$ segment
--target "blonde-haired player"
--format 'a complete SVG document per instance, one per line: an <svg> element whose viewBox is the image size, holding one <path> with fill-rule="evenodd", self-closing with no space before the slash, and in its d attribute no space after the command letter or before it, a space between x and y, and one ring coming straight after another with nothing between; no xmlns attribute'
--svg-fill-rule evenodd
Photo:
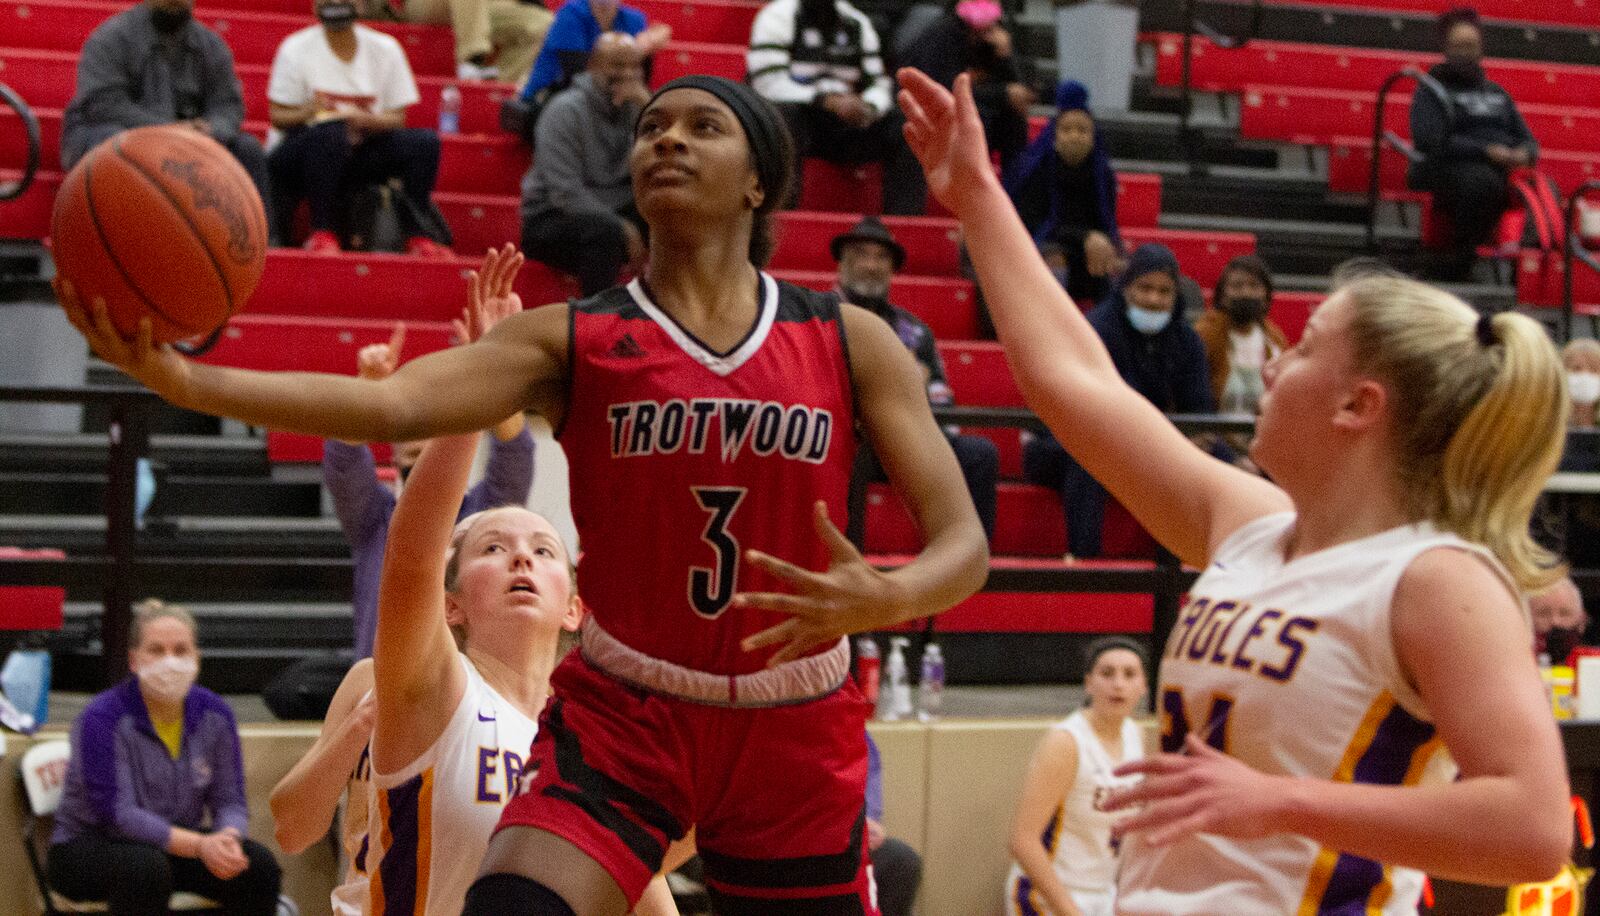
<svg viewBox="0 0 1600 916"><path fill-rule="evenodd" d="M1205 456L1121 380L1097 337L1037 256L992 171L966 77L952 95L913 70L900 72L908 137L938 198L959 217L1010 363L1029 402L1068 450L1182 560L1204 570L1166 646L1157 701L1166 753L1121 769L1146 779L1111 802L1128 810L1117 909L1122 914L1415 913L1423 873L1494 885L1547 879L1564 863L1571 841L1562 748L1528 646L1528 619L1518 593L1558 574L1527 534L1531 508L1560 455L1566 406L1561 363L1539 325L1515 313L1482 318L1453 296L1402 278L1369 277L1337 289L1314 314L1300 343L1270 364L1252 456L1272 483Z"/></svg>

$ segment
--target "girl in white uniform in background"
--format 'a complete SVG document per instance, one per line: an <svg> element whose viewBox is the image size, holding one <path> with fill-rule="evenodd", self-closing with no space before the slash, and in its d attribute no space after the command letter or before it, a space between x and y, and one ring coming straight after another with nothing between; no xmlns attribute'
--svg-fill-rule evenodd
<svg viewBox="0 0 1600 916"><path fill-rule="evenodd" d="M1117 910L1122 915L1415 914L1422 873L1496 886L1551 878L1565 862L1572 842L1564 754L1529 646L1530 626L1520 594L1558 577L1553 561L1528 538L1530 513L1561 452L1567 406L1562 366L1542 327L1512 312L1482 318L1454 296L1410 280L1368 276L1337 289L1313 315L1300 342L1268 365L1252 457L1271 482L1206 456L1119 377L1102 343L1041 261L993 173L965 75L953 95L913 70L900 72L907 136L941 202L958 216L1012 371L1029 403L1066 449L1167 548L1202 574L1165 648L1157 703L1166 753L1119 769L1146 778L1109 802L1125 812Z"/></svg>
<svg viewBox="0 0 1600 916"><path fill-rule="evenodd" d="M1007 916L1113 916L1119 844L1112 837L1112 826L1118 816L1102 809L1103 802L1112 790L1130 785L1134 780L1113 774L1116 767L1143 757L1141 729L1130 719L1147 692L1144 652L1130 639L1109 636L1090 644L1085 688L1088 704L1046 732L1032 758L1013 822L1010 846L1015 861L1006 888Z"/></svg>

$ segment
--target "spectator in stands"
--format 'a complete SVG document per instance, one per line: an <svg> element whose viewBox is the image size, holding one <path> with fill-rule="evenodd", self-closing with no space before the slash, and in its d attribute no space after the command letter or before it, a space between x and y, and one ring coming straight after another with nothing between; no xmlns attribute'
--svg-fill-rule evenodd
<svg viewBox="0 0 1600 916"><path fill-rule="evenodd" d="M1441 280L1466 280L1475 261L1477 247L1490 241L1509 202L1509 173L1536 162L1539 147L1508 92L1485 76L1483 66L1483 36L1478 14L1469 7L1457 7L1441 15L1438 25L1446 59L1429 70L1448 95L1448 107L1432 93L1420 88L1414 95L1410 116L1413 141L1423 160L1411 166L1410 187L1428 192L1450 225L1450 236L1428 266L1429 275Z"/></svg>
<svg viewBox="0 0 1600 916"><path fill-rule="evenodd" d="M625 264L639 272L646 257L645 226L634 205L629 161L637 112L650 96L644 80L641 52L636 41L626 33L609 32L597 41L586 71L575 78L572 85L554 95L541 113L536 130L537 154L522 184L523 249L529 257L576 276L585 297L613 285Z"/></svg>
<svg viewBox="0 0 1600 916"><path fill-rule="evenodd" d="M148 0L107 19L91 33L78 57L76 91L63 116L60 156L63 168L70 169L90 149L119 132L136 127L175 123L184 125L225 145L246 170L264 200L270 199L265 153L256 137L242 131L245 109L232 55L222 36L192 18L193 0Z"/></svg>
<svg viewBox="0 0 1600 916"><path fill-rule="evenodd" d="M1067 289L1076 301L1099 301L1109 293L1109 282L1123 268L1123 245L1117 223L1117 181L1104 140L1088 107L1088 90L1083 84L1069 79L1058 86L1053 130L1047 130L1028 145L1005 177L1005 187L1037 244L1058 243L1067 255Z"/></svg>
<svg viewBox="0 0 1600 916"><path fill-rule="evenodd" d="M440 158L440 140L434 131L405 127L405 110L419 100L418 88L403 49L395 38L357 23L355 6L348 0L315 0L319 23L288 35L276 51L267 90L272 128L268 161L280 225L289 226L301 201L309 203L311 232L304 247L318 253L337 253L340 249L335 229L340 223L339 208L350 192L364 186L400 180L416 232L407 241L407 252L430 257L448 256L448 251L416 227L422 215L435 213L431 200Z"/></svg>
<svg viewBox="0 0 1600 916"><path fill-rule="evenodd" d="M917 68L947 88L952 87L956 76L965 71L973 76L972 89L989 147L999 153L1003 172L1013 168L1015 158L1028 143L1028 109L1036 100L1036 93L1026 85L1010 32L1004 25L1001 5L993 0L949 0L945 7L920 7L937 11L931 18L909 14L896 29L893 41L897 65Z"/></svg>
<svg viewBox="0 0 1600 916"><path fill-rule="evenodd" d="M587 69L589 56L604 33L614 32L635 36L640 57L647 59L671 38L671 27L661 23L650 25L643 11L615 0L571 0L560 7L539 51L531 72L521 91L522 98L530 104L567 87L574 78Z"/></svg>
<svg viewBox="0 0 1600 916"><path fill-rule="evenodd" d="M1287 336L1268 315L1273 295L1272 279L1266 263L1257 255L1242 255L1231 260L1225 267L1215 287L1212 308L1202 313L1195 321L1195 329L1205 347L1213 396L1221 412L1255 415L1264 389L1262 371L1267 363L1288 348Z"/></svg>
<svg viewBox="0 0 1600 916"><path fill-rule="evenodd" d="M536 0L405 0L404 17L407 21L451 25L455 36L458 79L466 80L497 80L520 84L530 71L553 19L553 14Z"/></svg>
<svg viewBox="0 0 1600 916"><path fill-rule="evenodd" d="M882 916L910 916L920 886L922 863L920 855L902 840L887 835L883 825L884 810L882 764L880 752L869 732L867 739L869 765L866 790L866 829L868 850L876 887L878 908Z"/></svg>
<svg viewBox="0 0 1600 916"><path fill-rule="evenodd" d="M869 310L887 322L916 359L925 381L929 402L935 407L954 405L955 399L931 327L910 312L891 304L888 298L893 275L903 267L906 253L887 226L878 218L870 215L849 231L834 237L829 245L838 270L837 291L843 300ZM998 449L991 440L978 436L947 434L986 534L992 539L996 512L996 489L999 462ZM884 471L870 447L858 452L858 471L872 481L887 480Z"/></svg>
<svg viewBox="0 0 1600 916"><path fill-rule="evenodd" d="M1212 413L1215 409L1204 345L1184 316L1185 306L1179 293L1180 269L1172 251L1159 244L1145 244L1136 249L1111 295L1088 313L1088 320L1105 344L1122 379L1165 413ZM1051 435L1041 434L1026 441L1023 454L1024 475L1030 482L1058 489L1062 495L1070 554L1081 559L1100 556L1101 533L1107 492L1074 461Z"/></svg>
<svg viewBox="0 0 1600 916"><path fill-rule="evenodd" d="M1535 654L1546 655L1554 664L1565 664L1574 648L1584 644L1589 621L1581 593L1569 575L1528 598L1534 633Z"/></svg>
<svg viewBox="0 0 1600 916"><path fill-rule="evenodd" d="M186 609L152 600L137 607L130 636L129 666L134 675L92 699L73 724L71 762L48 856L48 878L54 890L75 901L107 901L112 914L166 914L168 898L176 890L196 893L218 902L225 912L242 916L269 916L276 911L280 879L279 865L265 846L248 838L248 815L240 744L234 714L222 697L194 683L199 667L196 623Z"/></svg>
<svg viewBox="0 0 1600 916"><path fill-rule="evenodd" d="M903 135L904 117L894 105L892 82L884 67L878 36L869 18L845 0L772 0L761 9L753 23L747 63L751 87L778 107L790 130L799 160L812 155L833 162L856 164L875 161L882 164L883 213L895 215L921 215L926 206L926 185L922 172ZM799 200L802 169L797 161L792 199Z"/></svg>
<svg viewBox="0 0 1600 916"><path fill-rule="evenodd" d="M1575 338L1562 349L1562 358L1567 371L1568 391L1572 409L1569 418L1569 427L1577 429L1592 429L1596 427L1597 405L1600 401L1600 342L1590 338Z"/></svg>

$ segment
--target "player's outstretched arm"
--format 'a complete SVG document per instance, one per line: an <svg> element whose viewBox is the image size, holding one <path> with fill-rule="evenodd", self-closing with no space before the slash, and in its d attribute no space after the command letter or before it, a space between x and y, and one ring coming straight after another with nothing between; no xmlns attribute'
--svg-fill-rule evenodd
<svg viewBox="0 0 1600 916"><path fill-rule="evenodd" d="M447 349L412 360L382 382L322 373L264 372L201 364L184 358L169 345L153 345L149 323L144 321L134 339L123 338L112 325L102 303L81 303L69 283L58 281L57 293L69 318L99 355L177 406L264 426L351 441L412 440L485 429L529 407L544 412L561 409L567 361L567 306L557 304L510 316L472 345ZM510 283L523 259L509 245L485 257L481 282L490 290Z"/></svg>
<svg viewBox="0 0 1600 916"><path fill-rule="evenodd" d="M1189 736L1185 754L1163 754L1118 769L1119 773L1144 772L1140 786L1114 795L1111 807L1145 806L1124 823L1124 830L1145 830L1151 843L1167 843L1200 832L1253 838L1279 832L1304 835L1330 849L1461 881L1500 886L1552 878L1567 860L1573 834L1562 745L1528 646L1528 625L1519 604L1500 577L1478 558L1449 548L1428 552L1410 564L1394 595L1390 625L1401 678L1416 687L1443 747L1459 766L1460 778L1450 783L1420 787L1366 785L1265 775ZM1426 760L1413 760L1415 772Z"/></svg>
<svg viewBox="0 0 1600 916"><path fill-rule="evenodd" d="M1123 382L1095 331L1050 273L993 171L967 78L958 78L954 96L916 70L900 70L900 103L907 117L906 136L927 174L930 191L961 220L966 242L1008 361L1027 402L1079 463L1121 501L1157 539L1188 563L1203 567L1212 547L1250 518L1289 508L1289 500L1271 484L1208 457L1176 430L1151 404Z"/></svg>
<svg viewBox="0 0 1600 916"><path fill-rule="evenodd" d="M747 551L747 560L792 585L795 593L740 593L735 603L793 615L792 619L745 639L746 650L786 643L768 662L776 665L845 634L879 629L946 610L981 587L987 575L987 541L951 447L932 416L921 374L910 354L884 321L856 306L842 306L842 317L851 355L851 375L860 420L896 492L910 510L923 535L925 547L910 563L888 573L872 568L830 520L819 502L813 525L832 556L828 571L812 572L757 551Z"/></svg>
<svg viewBox="0 0 1600 916"><path fill-rule="evenodd" d="M361 659L349 670L334 694L317 740L307 752L272 790L269 801L273 817L275 840L285 852L296 854L310 847L328 832L339 800L371 737L374 710L372 664L371 659Z"/></svg>

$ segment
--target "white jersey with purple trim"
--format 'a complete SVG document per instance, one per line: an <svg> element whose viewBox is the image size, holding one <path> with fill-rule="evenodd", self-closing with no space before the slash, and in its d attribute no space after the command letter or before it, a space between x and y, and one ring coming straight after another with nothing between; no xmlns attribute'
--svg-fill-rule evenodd
<svg viewBox="0 0 1600 916"><path fill-rule="evenodd" d="M1385 786L1431 784L1453 780L1456 771L1420 698L1403 677L1391 634L1391 603L1399 579L1415 557L1435 548L1454 548L1482 558L1518 594L1508 574L1487 550L1425 524L1403 526L1286 561L1284 550L1296 521L1292 512L1257 518L1224 541L1190 594L1165 647L1157 703L1164 750L1177 750L1190 730L1260 772ZM1289 833L1241 841L1203 833L1158 849L1131 835L1124 844L1116 906L1122 916L1380 914L1387 916L1415 915L1423 879L1421 873L1321 847L1311 839Z"/></svg>
<svg viewBox="0 0 1600 916"><path fill-rule="evenodd" d="M360 882L365 882L364 913L385 916L459 913L503 806L518 790L537 724L487 684L464 654L459 655L468 679L463 696L439 738L411 764L391 774L370 770L367 837L355 863L361 873L335 891L335 902L359 897Z"/></svg>

